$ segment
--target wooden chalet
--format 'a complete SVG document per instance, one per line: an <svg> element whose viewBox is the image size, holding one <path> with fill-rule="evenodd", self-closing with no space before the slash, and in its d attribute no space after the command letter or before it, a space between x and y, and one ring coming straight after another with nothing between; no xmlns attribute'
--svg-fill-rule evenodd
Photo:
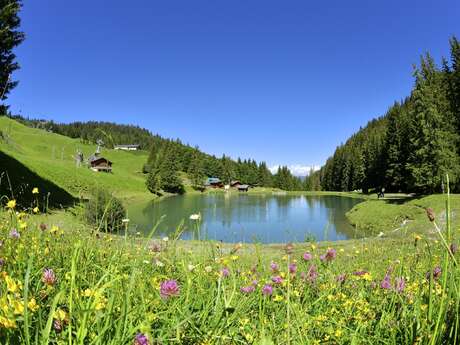
<svg viewBox="0 0 460 345"><path fill-rule="evenodd" d="M205 186L211 188L223 188L224 186L223 182L218 178L212 177L211 177L207 179L205 183Z"/></svg>
<svg viewBox="0 0 460 345"><path fill-rule="evenodd" d="M91 170L98 172L112 172L112 162L105 158L96 154L94 154L88 158L88 165Z"/></svg>
<svg viewBox="0 0 460 345"><path fill-rule="evenodd" d="M237 187L243 184L238 180L233 180L232 182L231 180L230 187L237 188L239 188Z"/></svg>

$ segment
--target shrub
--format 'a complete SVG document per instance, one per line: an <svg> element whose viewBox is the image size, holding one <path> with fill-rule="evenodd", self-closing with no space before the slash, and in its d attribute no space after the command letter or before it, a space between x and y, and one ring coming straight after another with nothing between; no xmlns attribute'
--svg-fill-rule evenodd
<svg viewBox="0 0 460 345"><path fill-rule="evenodd" d="M90 225L94 226L99 230L104 230L107 232L115 232L121 230L123 225L122 221L125 217L126 211L120 200L104 189L97 189L85 206L85 219Z"/></svg>

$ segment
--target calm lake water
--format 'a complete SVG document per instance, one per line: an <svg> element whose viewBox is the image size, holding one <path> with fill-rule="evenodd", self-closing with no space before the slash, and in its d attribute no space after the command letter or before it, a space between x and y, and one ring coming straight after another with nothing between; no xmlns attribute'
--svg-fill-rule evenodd
<svg viewBox="0 0 460 345"><path fill-rule="evenodd" d="M186 195L168 198L164 200L131 205L128 210L133 230L149 234L155 224L164 216L155 235L171 235L180 223L184 222L185 229L181 239L213 239L228 242L246 242L279 243L293 241L304 241L308 238L313 238L317 240L338 240L358 237L354 229L347 221L345 213L362 200L352 198L332 196L296 196L280 195L217 194L213 195ZM201 228L197 231L197 223L189 219L190 214L201 213Z"/></svg>

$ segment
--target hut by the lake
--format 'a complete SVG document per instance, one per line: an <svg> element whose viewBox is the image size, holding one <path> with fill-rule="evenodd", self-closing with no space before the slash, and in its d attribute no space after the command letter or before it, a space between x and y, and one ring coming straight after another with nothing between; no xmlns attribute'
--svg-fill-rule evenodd
<svg viewBox="0 0 460 345"><path fill-rule="evenodd" d="M237 191L244 192L248 192L249 188L249 185L245 184L241 184L239 185L238 185L237 189L239 190Z"/></svg>
<svg viewBox="0 0 460 345"><path fill-rule="evenodd" d="M243 184L238 180L233 180L232 182L231 180L230 186L234 188L238 188L238 187Z"/></svg>
<svg viewBox="0 0 460 345"><path fill-rule="evenodd" d="M218 178L213 177L208 177L205 183L205 186L211 188L223 188L224 186L223 182Z"/></svg>

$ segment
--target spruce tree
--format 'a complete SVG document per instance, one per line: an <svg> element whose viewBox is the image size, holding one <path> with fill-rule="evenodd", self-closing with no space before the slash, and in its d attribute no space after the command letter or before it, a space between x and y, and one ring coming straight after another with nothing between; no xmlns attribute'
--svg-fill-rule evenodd
<svg viewBox="0 0 460 345"><path fill-rule="evenodd" d="M18 15L22 5L21 0L0 0L0 101L5 101L7 98L11 90L16 86L18 82L12 79L12 73L18 69L19 65L16 61L16 57L12 50L24 40L24 33L18 30L20 25L20 19ZM6 114L8 107L4 104L0 104L0 115Z"/></svg>
<svg viewBox="0 0 460 345"><path fill-rule="evenodd" d="M180 194L184 192L184 188L181 180L178 174L179 170L179 164L175 156L175 149L169 149L165 154L161 163L160 166L161 186L164 191L171 193L178 193Z"/></svg>
<svg viewBox="0 0 460 345"><path fill-rule="evenodd" d="M203 185L205 177L203 160L202 159L198 152L195 152L192 159L191 160L188 171L188 174L194 187L199 188L201 188Z"/></svg>
<svg viewBox="0 0 460 345"><path fill-rule="evenodd" d="M447 97L444 77L437 69L432 58L428 55L422 59L420 68L415 71L416 85L412 95L412 120L410 126L410 145L411 149L407 167L411 175L411 188L423 192L431 192L440 191L441 182L446 173L449 173L454 184L457 178L459 166L459 158L457 154L458 134L454 129L453 117Z"/></svg>

